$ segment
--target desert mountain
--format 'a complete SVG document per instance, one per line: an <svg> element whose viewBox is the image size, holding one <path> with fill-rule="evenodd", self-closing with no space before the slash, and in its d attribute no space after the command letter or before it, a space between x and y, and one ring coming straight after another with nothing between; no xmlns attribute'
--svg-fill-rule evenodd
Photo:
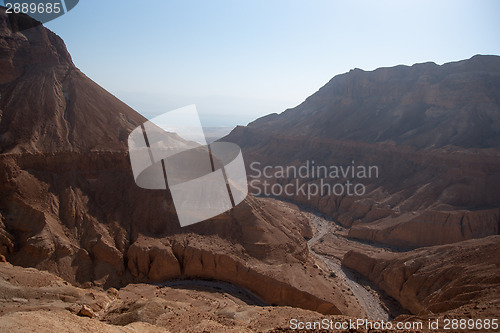
<svg viewBox="0 0 500 333"><path fill-rule="evenodd" d="M261 166L301 166L306 164L320 166L376 166L379 173L363 179L356 179L349 175L323 180L331 185L348 181L365 185L365 193L358 195L328 193L306 196L300 192L280 196L320 210L350 229L349 237L409 248L443 244L498 234L500 221L500 198L498 192L500 178L500 57L476 55L470 59L441 65L430 63L382 68L368 72L358 69L337 76L298 106L282 113L265 116L244 127L238 127L225 139L240 144L248 161L259 162ZM293 184L297 177L272 176L269 183ZM266 179L248 168L251 177L259 188ZM319 184L321 176L310 176L299 180L307 184Z"/></svg>
<svg viewBox="0 0 500 333"><path fill-rule="evenodd" d="M492 148L500 146L500 98L498 92L500 88L500 57L476 55L470 59L446 64L440 66L430 62L408 66L399 66L388 68L381 68L368 72L358 69L334 77L324 86L298 106L285 112L264 117L253 122L248 126L267 130L274 133L302 135L311 138L315 138L373 143L385 142L420 148L455 146L470 148Z"/></svg>
<svg viewBox="0 0 500 333"><path fill-rule="evenodd" d="M63 41L54 34L39 25L24 31L34 22L27 17L12 15L10 22L6 15L2 15L0 22L1 45L0 62L0 115L1 119L0 130L0 152L6 153L21 152L46 152L108 150L125 150L128 133L144 121L144 118L89 79L75 67Z"/></svg>
<svg viewBox="0 0 500 333"><path fill-rule="evenodd" d="M8 19L3 9L0 14L0 148L0 251L11 264L46 270L74 284L82 286L118 287L137 282L161 282L172 279L213 279L233 283L253 293L266 304L287 305L333 314L364 315L363 310L341 281L333 283L329 273L318 268L309 253L305 237L311 237L311 226L296 206L250 197L233 210L207 221L185 228L179 226L172 200L165 191L144 190L135 185L130 165L126 142L129 133L145 119L88 78L75 67L61 39L26 16L20 15Z"/></svg>

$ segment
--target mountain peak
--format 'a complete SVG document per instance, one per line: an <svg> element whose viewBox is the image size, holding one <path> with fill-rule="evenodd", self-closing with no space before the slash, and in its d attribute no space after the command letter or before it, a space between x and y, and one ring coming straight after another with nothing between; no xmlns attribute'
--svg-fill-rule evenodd
<svg viewBox="0 0 500 333"><path fill-rule="evenodd" d="M500 111L498 97L500 86L500 57L477 55L470 59L438 65L432 62L421 63L410 66L400 66L380 68L373 71L364 71L357 69L336 76L300 105L277 116L261 118L250 125L273 132L286 134L295 132L311 137L330 139L369 142L389 142L423 148L451 145L465 147L486 148L500 146Z"/></svg>
<svg viewBox="0 0 500 333"><path fill-rule="evenodd" d="M6 14L4 9L0 9L0 81L0 151L5 153L107 150L125 150L128 133L145 120L143 117L88 78L75 67L62 39L26 15L18 14ZM17 31L16 26L22 25L23 29L31 23L33 28Z"/></svg>
<svg viewBox="0 0 500 333"><path fill-rule="evenodd" d="M75 67L63 41L60 37L55 34L41 25L35 20L24 14L7 14L4 8L0 8L0 36L1 40L0 49L2 52L0 58L0 69L2 73L0 80L0 84L11 82L17 78L30 68L35 67L39 69L56 66ZM26 29L27 26L32 26L32 28Z"/></svg>

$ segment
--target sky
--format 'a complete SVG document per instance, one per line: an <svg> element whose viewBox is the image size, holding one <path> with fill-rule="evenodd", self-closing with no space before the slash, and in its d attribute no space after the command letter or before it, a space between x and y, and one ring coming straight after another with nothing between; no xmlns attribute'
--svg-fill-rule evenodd
<svg viewBox="0 0 500 333"><path fill-rule="evenodd" d="M243 125L265 114L282 112L299 104L325 84L334 76L356 68L368 70L402 64L407 65L430 61L440 64L469 58L476 54L500 54L500 1L391 1L253 0L209 1L180 0L176 1L82 0L72 11L44 25L64 39L75 65L96 82L148 118L187 105L196 104L204 126L228 126Z"/></svg>

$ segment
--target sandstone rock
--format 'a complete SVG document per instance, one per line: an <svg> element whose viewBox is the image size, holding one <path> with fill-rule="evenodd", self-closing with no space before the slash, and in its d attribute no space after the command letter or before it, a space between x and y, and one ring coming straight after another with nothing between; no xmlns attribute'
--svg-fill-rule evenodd
<svg viewBox="0 0 500 333"><path fill-rule="evenodd" d="M119 291L117 289L113 288L109 288L105 291L109 294L114 296L115 297L119 297Z"/></svg>
<svg viewBox="0 0 500 333"><path fill-rule="evenodd" d="M90 289L92 286L92 282L88 281L85 282L81 284L81 288L86 289Z"/></svg>
<svg viewBox="0 0 500 333"><path fill-rule="evenodd" d="M362 314L357 304L341 293L340 289L330 285L326 278L313 269L313 263L305 263L296 259L267 258L273 262L264 262L241 253L235 245L214 237L201 237L193 235L188 239L177 236L159 240L141 236L128 250L128 263L130 272L139 279L159 282L174 278L204 279L226 281L247 289L269 304L286 305L314 310L327 314L354 313ZM314 276L310 275L313 270Z"/></svg>
<svg viewBox="0 0 500 333"><path fill-rule="evenodd" d="M347 252L342 261L342 265L359 273L373 281L376 285L400 302L401 305L415 314L443 313L466 305L481 304L485 299L498 297L500 290L499 258L497 254L500 248L500 236L492 236L485 238L466 241L453 244L423 248L404 253L390 253L386 252L367 254L355 251Z"/></svg>
<svg viewBox="0 0 500 333"><path fill-rule="evenodd" d="M95 314L91 308L85 305L82 305L77 315L84 317L94 318L95 316Z"/></svg>
<svg viewBox="0 0 500 333"><path fill-rule="evenodd" d="M259 306L254 297L250 297L243 288L218 281L211 282L217 289L194 284L185 286L167 287L141 283L128 285L120 290L120 297L115 297L110 294L111 289L106 292L95 287L90 290L81 289L70 285L65 281L50 273L31 268L24 268L5 263L0 263L0 294L3 295L0 304L3 314L0 318L0 331L23 332L27 330L41 330L46 333L55 328L62 331L131 332L162 332L166 329L173 331L204 331L251 332L283 328L292 317L321 318L326 315L320 313L287 306ZM346 316L328 316L333 320L346 320ZM324 313L329 312L328 303L319 308ZM76 315L83 308L81 316ZM88 316L92 314L96 315L92 319Z"/></svg>
<svg viewBox="0 0 500 333"><path fill-rule="evenodd" d="M14 240L13 236L8 233L5 229L6 228L3 221L3 218L0 213L0 255L4 256L9 254L13 252L14 250Z"/></svg>
<svg viewBox="0 0 500 333"><path fill-rule="evenodd" d="M349 231L349 237L373 241L386 244L403 247L415 247L436 245L457 242L474 238L480 238L499 233L500 209L489 209L491 210L469 211L454 211L450 212L430 211L425 211L420 214L403 214L393 219L393 217L382 219L374 223L359 224L352 227Z"/></svg>
<svg viewBox="0 0 500 333"><path fill-rule="evenodd" d="M147 238L142 236L138 239L130 246L127 253L128 263L128 268L133 275L142 279L147 278L153 281L158 282L165 281L169 279L181 277L181 270L180 265L172 250L171 245L165 240L166 245L160 239Z"/></svg>

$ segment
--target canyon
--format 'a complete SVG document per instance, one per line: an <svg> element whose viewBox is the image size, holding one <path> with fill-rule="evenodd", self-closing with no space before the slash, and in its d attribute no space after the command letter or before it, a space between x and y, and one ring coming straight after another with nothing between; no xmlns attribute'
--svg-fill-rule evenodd
<svg viewBox="0 0 500 333"><path fill-rule="evenodd" d="M207 221L185 228L179 226L172 200L165 191L144 190L135 185L130 166L126 142L129 132L146 120L89 79L75 67L61 39L51 32L21 15L9 18L3 13L0 20L2 76L0 107L1 120L0 129L0 253L12 264L51 272L77 286L94 286L107 289L143 282L151 283L174 279L212 279L237 284L258 295L267 304L297 307L329 314L360 316L365 314L352 295L342 291L342 285L332 284L327 273L317 269L307 249L306 239L311 232L307 219L293 206L249 197L235 209Z"/></svg>
<svg viewBox="0 0 500 333"><path fill-rule="evenodd" d="M246 126L236 128L224 139L241 145L246 157L248 170L252 170L250 163L256 163L263 170L252 172L254 187L259 188L265 182L285 186L299 179L301 184L322 186L320 182L332 186L350 181L364 186L364 193L360 195L337 194L330 192L308 195L298 191L289 195L283 192L280 197L315 209L333 218L344 227L350 228L349 237L409 249L425 246L439 245L499 234L500 198L497 190L500 184L500 161L499 157L500 121L498 94L500 87L500 57L476 55L470 59L441 65L429 63L378 69L369 73L358 69L337 76L295 108L260 118ZM335 178L313 176L313 165L328 167L347 167L352 165L377 168L377 175L359 180L348 175ZM311 177L278 177L260 174L266 167L279 168L297 168L309 166Z"/></svg>
<svg viewBox="0 0 500 333"><path fill-rule="evenodd" d="M500 205L498 193L500 172L500 111L498 96L500 89L500 57L476 55L470 59L442 65L429 63L383 68L368 72L357 69L337 76L295 108L260 118L247 126L235 128L225 139L239 144L244 151L254 188L263 189L265 185L283 188L296 182L311 188L350 183L362 183L365 190L361 195L326 193L277 193L277 197L317 211L326 222L326 231L315 244L312 250L348 272L355 272L364 286L375 294L389 310L394 299L401 308L393 308L392 315L400 319L412 314L424 318L436 318L444 314L456 318L470 317L493 318L499 314L498 268L497 249L500 224ZM332 177L313 174L318 166L346 168L352 166L378 167L376 177L357 178L349 174ZM301 175L264 173L265 169L271 170L307 168Z"/></svg>
<svg viewBox="0 0 500 333"><path fill-rule="evenodd" d="M358 69L337 76L296 108L267 116L235 129L223 139L241 146L248 172L253 161L263 166L302 166L312 161L321 166L377 166L377 176L360 179L367 190L361 195L295 195L270 198L250 195L235 208L205 221L181 229L169 191L147 190L135 185L126 141L130 132L147 120L87 77L75 66L61 38L25 15L8 15L0 8L0 329L8 331L71 329L75 331L289 332L290 319L340 321L361 318L399 322L424 321L444 316L451 318L495 318L500 312L499 281L500 177L500 56L481 56L440 66L432 63L382 68L369 72ZM300 179L304 184L343 183L353 179L341 174L338 178L324 179L315 175ZM295 181L294 177L262 176L249 179L284 186Z"/></svg>

